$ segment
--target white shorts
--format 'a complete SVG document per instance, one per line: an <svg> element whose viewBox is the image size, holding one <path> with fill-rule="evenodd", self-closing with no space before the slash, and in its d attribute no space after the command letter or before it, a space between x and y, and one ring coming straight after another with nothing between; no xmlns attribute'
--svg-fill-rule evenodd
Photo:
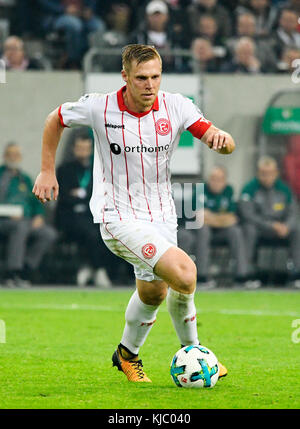
<svg viewBox="0 0 300 429"><path fill-rule="evenodd" d="M106 246L116 255L124 259L134 266L134 272L137 279L148 281L157 280L163 280L154 274L153 269L160 258L170 247L177 246L177 223L152 223L145 221L129 221L105 223L100 225L100 232Z"/></svg>

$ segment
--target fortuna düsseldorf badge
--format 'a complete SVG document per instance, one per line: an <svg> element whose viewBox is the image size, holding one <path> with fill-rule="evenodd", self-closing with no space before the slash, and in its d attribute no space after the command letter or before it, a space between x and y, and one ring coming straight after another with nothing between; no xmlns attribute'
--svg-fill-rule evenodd
<svg viewBox="0 0 300 429"><path fill-rule="evenodd" d="M151 259L156 253L156 248L154 244L148 243L142 247L142 253L145 259Z"/></svg>
<svg viewBox="0 0 300 429"><path fill-rule="evenodd" d="M155 127L157 133L163 136L169 134L171 128L170 121L167 119L161 118L156 122Z"/></svg>

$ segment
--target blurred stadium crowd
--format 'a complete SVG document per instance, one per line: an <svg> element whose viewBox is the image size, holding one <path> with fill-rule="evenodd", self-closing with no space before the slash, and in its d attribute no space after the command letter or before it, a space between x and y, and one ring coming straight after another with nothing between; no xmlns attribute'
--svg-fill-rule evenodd
<svg viewBox="0 0 300 429"><path fill-rule="evenodd" d="M131 0L0 0L0 48L8 69L64 69L71 70L82 69L84 56L92 49L119 48L128 43L145 43L154 45L164 53L164 72L192 72L195 62L205 72L279 73L291 71L293 59L300 58L300 0ZM98 64L98 69L104 71L120 71L119 49L115 59L111 56ZM190 51L191 57L171 54L173 49Z"/></svg>

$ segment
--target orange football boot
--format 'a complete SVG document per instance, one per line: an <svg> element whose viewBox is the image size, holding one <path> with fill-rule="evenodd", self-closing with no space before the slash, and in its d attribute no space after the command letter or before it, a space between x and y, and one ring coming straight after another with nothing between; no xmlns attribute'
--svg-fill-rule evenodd
<svg viewBox="0 0 300 429"><path fill-rule="evenodd" d="M141 360L133 359L127 360L122 357L118 348L113 354L112 358L113 366L117 366L118 370L123 372L127 376L128 381L137 382L152 382L145 373L143 369L143 365Z"/></svg>
<svg viewBox="0 0 300 429"><path fill-rule="evenodd" d="M228 372L226 367L219 362L218 361L219 367L219 378L221 378L227 376Z"/></svg>

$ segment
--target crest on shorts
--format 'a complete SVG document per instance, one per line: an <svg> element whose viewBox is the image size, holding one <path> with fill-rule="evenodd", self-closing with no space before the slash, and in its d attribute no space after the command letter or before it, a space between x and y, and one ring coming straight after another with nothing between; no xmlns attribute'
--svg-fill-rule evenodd
<svg viewBox="0 0 300 429"><path fill-rule="evenodd" d="M169 120L164 118L161 118L156 122L155 126L156 132L161 135L165 135L169 134L169 133L171 129L171 125Z"/></svg>
<svg viewBox="0 0 300 429"><path fill-rule="evenodd" d="M156 249L155 245L151 243L146 243L142 248L142 253L144 257L144 258L149 259L153 258L156 253Z"/></svg>

